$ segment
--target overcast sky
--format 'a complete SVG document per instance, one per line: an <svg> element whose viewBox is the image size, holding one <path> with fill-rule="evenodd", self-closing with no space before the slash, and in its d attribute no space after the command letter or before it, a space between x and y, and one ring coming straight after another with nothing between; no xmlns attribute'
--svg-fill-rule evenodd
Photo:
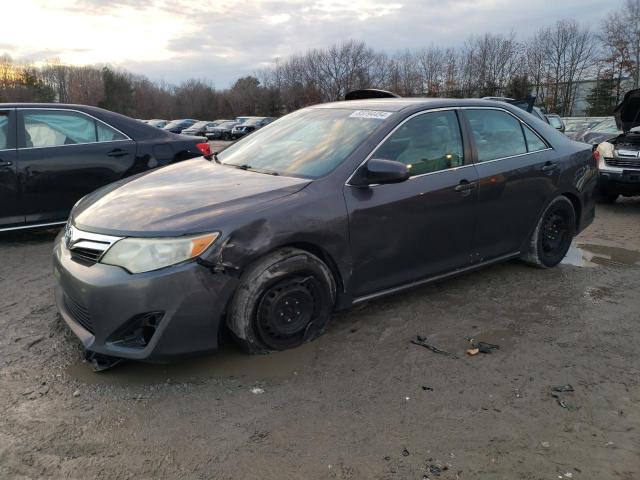
<svg viewBox="0 0 640 480"><path fill-rule="evenodd" d="M15 59L37 62L58 56L64 63L79 64L110 63L157 80L176 83L188 78L201 78L212 82L219 88L227 87L234 80L266 65L275 58L317 47L324 47L350 38L362 40L374 48L389 51L430 45L457 46L470 34L515 32L524 39L538 28L561 19L575 19L595 27L605 14L623 4L621 0L412 0L103 0L21 0L5 2L1 10L0 53L7 53Z"/></svg>

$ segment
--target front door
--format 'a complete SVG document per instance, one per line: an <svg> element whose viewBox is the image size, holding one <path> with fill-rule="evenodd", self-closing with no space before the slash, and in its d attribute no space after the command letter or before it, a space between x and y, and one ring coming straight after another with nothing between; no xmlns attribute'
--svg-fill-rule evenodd
<svg viewBox="0 0 640 480"><path fill-rule="evenodd" d="M5 109L0 111L0 230L8 228L19 227L24 223L24 216L21 215L19 204L19 197L17 175L16 132L15 109Z"/></svg>
<svg viewBox="0 0 640 480"><path fill-rule="evenodd" d="M122 133L82 112L59 109L18 109L19 174L22 191L22 207L27 223L41 223L65 220L74 204L82 197L98 188L122 178L133 167L135 160L136 144Z"/></svg>
<svg viewBox="0 0 640 480"><path fill-rule="evenodd" d="M405 162L411 173L411 178L401 183L365 187L345 186L345 195L349 216L350 241L353 260L353 289L355 297L362 296L468 266L473 260L473 232L477 191L477 178L475 168L465 154L457 113L453 110L422 113L407 120L378 147L371 157Z"/></svg>

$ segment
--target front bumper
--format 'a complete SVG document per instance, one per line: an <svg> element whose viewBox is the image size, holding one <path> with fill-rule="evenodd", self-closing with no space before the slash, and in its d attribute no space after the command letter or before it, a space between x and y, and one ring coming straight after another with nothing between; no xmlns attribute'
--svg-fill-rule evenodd
<svg viewBox="0 0 640 480"><path fill-rule="evenodd" d="M138 360L162 360L177 356L213 351L217 348L219 330L226 306L234 291L237 283L235 278L222 273L214 273L194 261L156 271L133 275L118 267L98 263L87 266L74 261L59 236L54 245L53 266L56 279L55 300L60 314L87 350L105 355ZM161 317L148 341L140 345L122 341L122 333L128 330L149 312Z"/></svg>
<svg viewBox="0 0 640 480"><path fill-rule="evenodd" d="M625 195L640 195L640 170L636 170L632 169L628 170L619 169L603 170L601 169L599 173L599 188L603 191Z"/></svg>

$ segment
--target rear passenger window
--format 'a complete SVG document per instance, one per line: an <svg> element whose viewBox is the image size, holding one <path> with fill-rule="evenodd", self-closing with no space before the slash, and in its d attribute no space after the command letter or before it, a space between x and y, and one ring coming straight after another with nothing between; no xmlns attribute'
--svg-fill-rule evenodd
<svg viewBox="0 0 640 480"><path fill-rule="evenodd" d="M54 111L24 111L25 141L26 147L51 147L65 145L96 142L96 132L95 123L92 118L72 112Z"/></svg>
<svg viewBox="0 0 640 480"><path fill-rule="evenodd" d="M78 112L58 110L24 110L23 115L25 131L25 147L51 147L67 145L114 141L127 139L127 137L109 126L98 121L91 117Z"/></svg>
<svg viewBox="0 0 640 480"><path fill-rule="evenodd" d="M463 148L458 120L455 111L441 111L422 114L410 119L401 126L374 152L373 157L383 159L399 161L406 164L412 176L435 172L463 165Z"/></svg>
<svg viewBox="0 0 640 480"><path fill-rule="evenodd" d="M547 145L542 141L538 135L533 132L529 127L522 123L522 126L525 136L527 144L528 152L533 152L546 149Z"/></svg>
<svg viewBox="0 0 640 480"><path fill-rule="evenodd" d="M476 110L466 110L465 113L471 126L471 130L478 154L478 161L483 162L516 155L527 153L527 148L520 122L511 115L499 110L481 109Z"/></svg>
<svg viewBox="0 0 640 480"><path fill-rule="evenodd" d="M122 134L114 129L100 122L96 122L97 134L97 142L107 142L120 140L124 140L127 138Z"/></svg>

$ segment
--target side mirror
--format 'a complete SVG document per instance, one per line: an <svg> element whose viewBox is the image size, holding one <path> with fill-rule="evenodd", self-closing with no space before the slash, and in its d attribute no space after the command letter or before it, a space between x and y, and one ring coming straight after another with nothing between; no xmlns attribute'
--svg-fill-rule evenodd
<svg viewBox="0 0 640 480"><path fill-rule="evenodd" d="M350 183L356 186L365 186L375 184L380 184L399 183L407 180L410 176L408 168L404 163L392 160L378 159L373 158L369 160L364 166L360 168Z"/></svg>

